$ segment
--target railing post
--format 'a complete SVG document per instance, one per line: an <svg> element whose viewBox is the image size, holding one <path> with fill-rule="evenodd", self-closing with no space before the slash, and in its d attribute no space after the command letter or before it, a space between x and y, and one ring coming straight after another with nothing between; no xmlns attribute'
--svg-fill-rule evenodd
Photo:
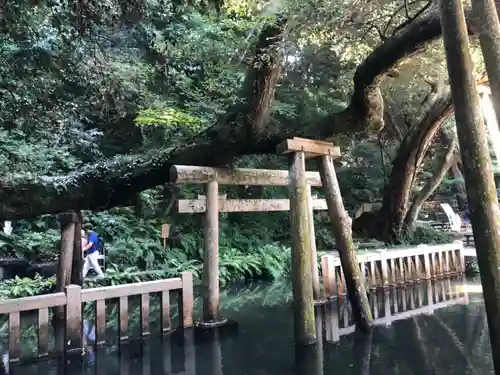
<svg viewBox="0 0 500 375"><path fill-rule="evenodd" d="M465 272L465 256L463 250L463 242L461 241L454 241L454 243L456 243L458 248L456 252L458 253L457 259L457 263L458 267L457 268L457 272L460 274Z"/></svg>
<svg viewBox="0 0 500 375"><path fill-rule="evenodd" d="M326 342L337 342L340 340L339 323L339 308L338 301L336 300L328 303L325 307L325 320Z"/></svg>
<svg viewBox="0 0 500 375"><path fill-rule="evenodd" d="M193 297L193 278L192 273L188 272L183 272L181 276L182 282L182 288L180 301L179 306L179 323L181 327L186 328L193 326L193 306L194 302Z"/></svg>
<svg viewBox="0 0 500 375"><path fill-rule="evenodd" d="M66 341L67 344L65 348L68 352L80 350L82 346L82 310L81 287L77 285L68 285L66 288Z"/></svg>
<svg viewBox="0 0 500 375"><path fill-rule="evenodd" d="M68 286L71 282L71 274L73 259L75 232L75 224L78 220L76 214L71 212L72 213L63 213L58 215L61 228L61 241L59 254L58 269L56 287L56 292L64 292L66 286Z"/></svg>
<svg viewBox="0 0 500 375"><path fill-rule="evenodd" d="M432 272L431 268L433 263L432 262L432 257L430 252L426 250L423 252L424 262L424 270L425 274L424 278L429 281L432 277Z"/></svg>
<svg viewBox="0 0 500 375"><path fill-rule="evenodd" d="M323 281L324 294L324 298L329 299L337 297L336 273L334 263L332 257L329 255L323 255L321 258L322 271Z"/></svg>
<svg viewBox="0 0 500 375"><path fill-rule="evenodd" d="M388 260L386 254L386 249L382 249L380 250L379 251L380 255L381 269L382 287L385 288L389 287L388 272Z"/></svg>

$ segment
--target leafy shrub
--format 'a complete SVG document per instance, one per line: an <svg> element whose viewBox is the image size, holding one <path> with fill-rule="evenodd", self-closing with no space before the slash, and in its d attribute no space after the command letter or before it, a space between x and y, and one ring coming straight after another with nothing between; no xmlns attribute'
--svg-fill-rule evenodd
<svg viewBox="0 0 500 375"><path fill-rule="evenodd" d="M452 242L455 239L452 233L442 231L431 228L422 227L418 227L412 232L405 232L401 239L401 243L404 245L434 244L443 244Z"/></svg>
<svg viewBox="0 0 500 375"><path fill-rule="evenodd" d="M55 291L56 282L55 278L47 278L45 279L37 275L34 279L17 277L13 279L1 281L0 284L0 299L18 298L50 293Z"/></svg>
<svg viewBox="0 0 500 375"><path fill-rule="evenodd" d="M479 267L476 258L468 257L467 256L465 263L465 271L466 275L471 276L479 275L480 271L479 272Z"/></svg>
<svg viewBox="0 0 500 375"><path fill-rule="evenodd" d="M278 245L268 245L253 253L247 254L235 249L222 248L220 255L220 283L224 285L230 282L252 279L275 279L290 274L291 250ZM200 280L202 273L202 261L197 259L190 259L172 254L170 262L161 269L149 271L140 271L136 266L121 270L114 266L109 267L104 278L89 278L84 281L84 287L89 288L134 283L144 281L150 281L176 277L185 271L192 272L195 280ZM16 277L16 278L0 282L0 299L17 298L55 292L55 277L49 278L43 278L38 275L33 279Z"/></svg>
<svg viewBox="0 0 500 375"><path fill-rule="evenodd" d="M24 232L22 236L18 236L17 245L23 249L23 255L29 262L45 262L57 260L59 254L60 234L60 230L48 229L43 232L28 231Z"/></svg>

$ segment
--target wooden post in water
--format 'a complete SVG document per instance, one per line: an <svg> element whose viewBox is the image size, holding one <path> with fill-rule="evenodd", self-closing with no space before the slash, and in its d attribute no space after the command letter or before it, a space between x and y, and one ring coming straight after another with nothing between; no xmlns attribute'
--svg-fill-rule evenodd
<svg viewBox="0 0 500 375"><path fill-rule="evenodd" d="M324 295L325 299L336 298L338 293L337 289L336 272L336 268L333 261L333 257L329 255L324 255L321 259L323 282Z"/></svg>
<svg viewBox="0 0 500 375"><path fill-rule="evenodd" d="M295 341L297 345L308 345L316 342L315 321L313 298L313 284L311 260L311 243L309 227L309 196L305 173L305 152L295 152L292 157L290 169L290 188L291 192L290 201L290 212L292 247L292 274L294 317L294 323Z"/></svg>
<svg viewBox="0 0 500 375"><path fill-rule="evenodd" d="M206 186L206 208L204 226L204 259L202 280L203 296L203 311L202 320L200 324L204 326L214 326L221 323L219 305L219 210L218 183L215 179L208 182Z"/></svg>
<svg viewBox="0 0 500 375"><path fill-rule="evenodd" d="M275 170L243 169L239 168L228 169L207 167L173 165L170 171L170 182L178 184L188 183L207 184L211 193L207 192L206 196L200 196L196 199L183 199L177 201L176 213L205 213L205 236L204 240L205 258L203 278L204 312L201 326L216 326L226 322L219 315L218 268L218 212L267 212L290 211L290 199L227 199L221 196L216 200L218 185L245 185L268 186L289 186L291 178L289 171ZM321 186L319 172L304 172L308 185L315 187ZM327 210L325 199L313 199L313 210ZM312 223L308 221L306 229L310 230ZM312 254L309 260L310 267L312 270ZM307 249L310 249L310 242ZM215 323L211 323L215 319Z"/></svg>
<svg viewBox="0 0 500 375"><path fill-rule="evenodd" d="M443 37L451 90L455 111L456 126L462 158L475 245L477 250L477 259L481 278L495 374L500 374L500 298L500 224L498 220L500 213L487 136L483 118L480 110L476 82L473 76L473 64L469 45L468 32L463 3L459 0L441 0L439 4ZM495 59L488 59L490 54L484 53L485 41L483 32L482 44L484 57L495 64ZM494 3L483 10L491 15L496 12ZM496 72L492 69L488 69L489 74ZM479 1L473 3L485 7ZM489 77L495 81L500 77ZM492 32L491 36L498 38ZM494 40L497 46L498 41Z"/></svg>
<svg viewBox="0 0 500 375"><path fill-rule="evenodd" d="M83 286L83 255L81 243L81 232L83 220L82 212L79 209L76 213L76 219L74 233L74 241L72 261L71 278L71 284L76 285Z"/></svg>
<svg viewBox="0 0 500 375"><path fill-rule="evenodd" d="M65 292L66 287L71 284L71 277L73 257L75 232L75 225L77 218L75 213L69 212L71 213L62 213L58 215L61 228L61 240L59 252L58 267L56 285L56 292ZM56 308L56 317L62 319L64 318L64 309L60 308Z"/></svg>
<svg viewBox="0 0 500 375"><path fill-rule="evenodd" d="M372 315L363 280L364 278L359 267L352 238L352 233L350 221L344 207L333 163L333 155L340 155L339 149L330 144L330 146L324 145L325 149L319 161L320 173L325 192L331 224L338 248L342 268L344 272L348 295L352 307L354 318L359 329L363 332L367 332L373 323ZM319 155L319 146L317 152Z"/></svg>

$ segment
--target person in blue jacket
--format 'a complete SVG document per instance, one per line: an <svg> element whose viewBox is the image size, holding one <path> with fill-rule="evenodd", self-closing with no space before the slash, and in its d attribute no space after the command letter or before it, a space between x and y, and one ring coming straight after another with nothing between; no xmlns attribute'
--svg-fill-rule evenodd
<svg viewBox="0 0 500 375"><path fill-rule="evenodd" d="M88 228L84 230L82 230L87 236L87 243L85 246L82 242L82 249L84 256L83 276L85 278L91 267L99 277L105 276L98 262L99 253L98 249L99 243L99 237L97 233Z"/></svg>

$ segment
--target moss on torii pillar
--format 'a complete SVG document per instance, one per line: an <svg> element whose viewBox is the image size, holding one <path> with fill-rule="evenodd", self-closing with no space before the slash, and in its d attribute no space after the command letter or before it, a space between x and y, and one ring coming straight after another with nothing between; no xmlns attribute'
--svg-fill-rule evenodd
<svg viewBox="0 0 500 375"><path fill-rule="evenodd" d="M283 153L292 155L290 174L291 193L290 204L292 244L292 276L294 300L295 338L297 344L307 344L315 341L313 294L313 281L311 259L310 233L308 222L310 213L308 191L305 178L305 158L312 158L318 159L322 183L325 193L331 224L338 248L342 267L345 277L349 299L351 303L354 317L357 326L363 332L368 332L373 324L373 320L359 264L357 260L348 216L344 208L332 159L340 157L340 148L335 146L331 143L294 137L285 141L278 146L277 151Z"/></svg>

